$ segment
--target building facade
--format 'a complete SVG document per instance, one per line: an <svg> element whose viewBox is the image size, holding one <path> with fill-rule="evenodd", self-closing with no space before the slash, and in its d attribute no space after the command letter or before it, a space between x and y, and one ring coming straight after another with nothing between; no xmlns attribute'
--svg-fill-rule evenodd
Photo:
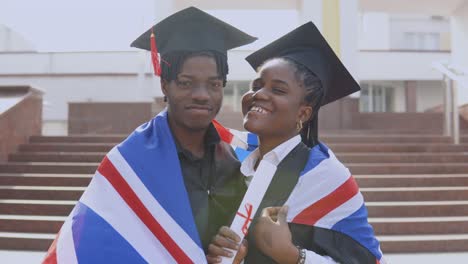
<svg viewBox="0 0 468 264"><path fill-rule="evenodd" d="M244 60L247 55L290 30L307 21L312 21L318 26L355 78L361 83L362 91L351 96L359 99L359 112L428 112L443 104L446 89L443 74L433 69L432 64L436 62L455 63L459 69L468 68L468 51L464 47L468 46L468 1L457 0L443 1L402 1L366 0L255 0L220 1L208 0L195 1L181 0L155 1L155 22L184 7L194 5L261 38L256 43L230 51L229 56L230 72L225 93L225 107L239 112L240 97L249 88L249 82L256 74ZM153 76L148 53L136 50L123 51L69 52L38 52L18 34L5 27L0 27L0 85L30 85L44 91L44 134L67 134L68 102L150 102L162 95L157 78ZM468 103L468 87L458 86L458 101L460 105Z"/></svg>

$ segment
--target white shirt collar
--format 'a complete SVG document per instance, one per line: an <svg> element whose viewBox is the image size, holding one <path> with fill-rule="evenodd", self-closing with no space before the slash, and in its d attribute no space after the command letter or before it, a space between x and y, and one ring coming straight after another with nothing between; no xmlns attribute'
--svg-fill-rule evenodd
<svg viewBox="0 0 468 264"><path fill-rule="evenodd" d="M274 165L278 166L281 161L302 141L300 135L297 135L282 143L266 154L263 159L267 160ZM242 163L240 170L243 175L248 176L253 176L255 171L254 167L260 155L259 149L257 148L246 157Z"/></svg>

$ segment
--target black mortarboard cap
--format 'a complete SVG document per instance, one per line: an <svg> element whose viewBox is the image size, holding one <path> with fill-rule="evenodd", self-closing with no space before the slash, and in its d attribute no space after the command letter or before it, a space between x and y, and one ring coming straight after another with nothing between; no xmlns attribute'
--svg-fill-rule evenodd
<svg viewBox="0 0 468 264"><path fill-rule="evenodd" d="M325 96L320 106L322 106L360 90L360 86L354 79L342 63L320 32L312 22L308 22L266 46L249 55L246 59L255 70L269 59L276 57L285 57L303 65L316 75L321 81L325 92Z"/></svg>
<svg viewBox="0 0 468 264"><path fill-rule="evenodd" d="M144 33L131 43L131 46L151 51L150 40L151 33L154 32L158 50L161 55L174 51L216 51L227 56L227 50L251 43L257 39L205 12L195 7L189 7L173 14L158 23Z"/></svg>

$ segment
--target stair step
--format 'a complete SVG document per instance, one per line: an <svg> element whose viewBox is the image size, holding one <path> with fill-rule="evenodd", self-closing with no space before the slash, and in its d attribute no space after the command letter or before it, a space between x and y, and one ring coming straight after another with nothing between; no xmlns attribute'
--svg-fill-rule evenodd
<svg viewBox="0 0 468 264"><path fill-rule="evenodd" d="M325 135L320 138L324 142L343 143L348 142L371 143L384 143L389 142L393 143L398 142L404 143L408 142L435 143L451 143L451 138L447 136L433 135L419 135L415 134L399 135ZM127 135L73 135L69 136L34 136L30 138L30 143L105 143L118 143L124 140ZM468 137L461 137L464 139Z"/></svg>
<svg viewBox="0 0 468 264"><path fill-rule="evenodd" d="M448 153L376 153L336 153L339 160L344 163L424 163L454 163L463 162L468 163L468 154L448 152ZM24 152L10 154L9 161L16 162L100 162L106 153L104 152Z"/></svg>
<svg viewBox="0 0 468 264"><path fill-rule="evenodd" d="M67 136L31 136L29 142L34 143L112 143L116 144L124 140L128 135L71 135Z"/></svg>
<svg viewBox="0 0 468 264"><path fill-rule="evenodd" d="M69 200L74 201L78 200L81 196L85 189L84 187L64 187L32 186L0 186L0 199L15 199L38 200Z"/></svg>
<svg viewBox="0 0 468 264"><path fill-rule="evenodd" d="M369 222L374 228L376 235L419 235L442 234L455 234L468 233L468 217L426 217L400 218L393 217L389 218L369 218Z"/></svg>
<svg viewBox="0 0 468 264"><path fill-rule="evenodd" d="M445 162L449 163L460 162L468 162L468 154L450 152L437 154L431 153L351 153L336 153L337 157L344 163L400 163L419 163L423 162L432 163L430 162L438 163ZM9 160L15 162L23 162L27 161L36 162L100 162L106 153L104 152L52 152L20 152L9 155Z"/></svg>
<svg viewBox="0 0 468 264"><path fill-rule="evenodd" d="M69 201L69 200L64 201L56 200L26 200L2 199L0 202L0 213L7 215L27 215L50 216L67 216L71 211L76 204L76 200Z"/></svg>
<svg viewBox="0 0 468 264"><path fill-rule="evenodd" d="M70 174L94 174L99 164L100 163L72 163L42 162L8 162L10 163L0 164L0 171L3 173L9 172L12 173L50 173L61 174L65 173Z"/></svg>
<svg viewBox="0 0 468 264"><path fill-rule="evenodd" d="M91 180L92 174L36 174L32 173L28 174L24 173L0 173L0 185L7 186L42 186L45 182L49 186L87 186Z"/></svg>
<svg viewBox="0 0 468 264"><path fill-rule="evenodd" d="M468 200L468 187L396 187L398 188L392 187L394 188L360 188L366 202L383 201L440 201L455 200L459 201L464 200Z"/></svg>
<svg viewBox="0 0 468 264"><path fill-rule="evenodd" d="M369 217L429 217L462 216L468 216L468 201L462 201L422 201L410 202L406 201L388 202L366 202Z"/></svg>
<svg viewBox="0 0 468 264"><path fill-rule="evenodd" d="M381 244L381 248L384 253L414 253L431 252L429 253L438 252L464 252L468 251L468 234L453 234L449 235L416 235L394 236L377 236Z"/></svg>
<svg viewBox="0 0 468 264"><path fill-rule="evenodd" d="M381 163L352 163L348 164L345 164L350 170L352 173L357 175L362 174L460 174L468 172L468 163L387 163L389 164Z"/></svg>
<svg viewBox="0 0 468 264"><path fill-rule="evenodd" d="M452 139L448 136L426 135L363 135L324 135L320 137L321 141L328 144L333 143L452 143Z"/></svg>
<svg viewBox="0 0 468 264"><path fill-rule="evenodd" d="M457 234L468 233L468 217L433 217L429 218L419 217L413 218L369 218L369 221L374 228L376 235L418 235L450 234ZM58 216L41 216L33 215L29 216L19 215L0 215L0 232L12 232L35 233L57 233L60 229L67 216L56 217Z"/></svg>
<svg viewBox="0 0 468 264"><path fill-rule="evenodd" d="M391 236L378 236L381 246L382 251L386 254L397 253L423 253L446 252L464 252L468 251L468 234L453 235L407 235L403 236L399 235ZM0 248L7 250L19 250L42 251L47 251L56 235L54 234L41 234L19 233L12 233L2 232L0 235Z"/></svg>
<svg viewBox="0 0 468 264"><path fill-rule="evenodd" d="M354 176L358 184L361 188L370 187L435 187L464 186L468 186L468 174L442 174L422 175L418 174L410 175L387 175L358 175Z"/></svg>
<svg viewBox="0 0 468 264"><path fill-rule="evenodd" d="M392 144L374 144L370 143L362 144L356 144L345 143L341 144L330 144L329 146L335 153L356 152L373 152L377 153L402 152L461 152L468 152L468 144L453 145L451 144L402 144L398 143Z"/></svg>
<svg viewBox="0 0 468 264"><path fill-rule="evenodd" d="M30 143L28 144L23 144L18 147L20 152L43 152L47 151L62 152L107 152L111 150L116 144L112 143Z"/></svg>
<svg viewBox="0 0 468 264"><path fill-rule="evenodd" d="M0 248L4 250L12 250L35 251L47 251L57 234L42 234L20 233L0 232Z"/></svg>
<svg viewBox="0 0 468 264"><path fill-rule="evenodd" d="M454 200L459 201L464 200L468 200L468 187L400 187L396 188L360 188L367 202L382 201L439 201ZM85 187L55 187L33 186L0 186L0 199L25 199L32 200L36 199L41 200L77 200L85 189Z"/></svg>
<svg viewBox="0 0 468 264"><path fill-rule="evenodd" d="M370 222L381 242L384 253L468 251L468 134L461 137L461 145L452 145L451 138L430 132L408 131L404 134L397 134L403 131L351 131L339 134L328 131L321 134L321 138L336 154L339 159L349 168L355 177L365 198ZM124 140L127 135L74 135L70 136L38 136L30 138L30 143L21 145L18 152L10 155L8 163L0 164L0 249L19 250L47 250L62 224L84 191L101 160L110 149Z"/></svg>
<svg viewBox="0 0 468 264"><path fill-rule="evenodd" d="M468 154L460 153L449 152L447 153L335 153L339 160L344 163L454 163L461 162L468 163Z"/></svg>
<svg viewBox="0 0 468 264"><path fill-rule="evenodd" d="M417 144L409 144L395 143L391 144L387 143L380 144L368 143L354 144L356 143L335 143L329 145L332 150L337 153L344 152L422 152L468 152L468 144L452 145L454 144L427 144L423 143ZM19 145L19 151L24 152L40 152L49 151L72 152L107 152L116 145L113 143L31 143L27 144Z"/></svg>
<svg viewBox="0 0 468 264"><path fill-rule="evenodd" d="M101 162L103 158L106 154L105 152L100 153L94 152L95 153L79 152L20 152L18 153L14 153L9 155L9 161L14 162L93 162L97 163Z"/></svg>
<svg viewBox="0 0 468 264"><path fill-rule="evenodd" d="M456 216L468 216L468 201L447 201L413 202L401 201L399 202L366 202L369 217L433 217ZM63 216L67 216L71 211L77 200L67 200L63 201L57 200L41 200L11 199L4 199L0 201L0 211L2 214L21 215Z"/></svg>
<svg viewBox="0 0 468 264"><path fill-rule="evenodd" d="M34 233L47 233L54 234L58 233L66 218L66 217L35 216L1 215L0 215L0 232L11 232Z"/></svg>

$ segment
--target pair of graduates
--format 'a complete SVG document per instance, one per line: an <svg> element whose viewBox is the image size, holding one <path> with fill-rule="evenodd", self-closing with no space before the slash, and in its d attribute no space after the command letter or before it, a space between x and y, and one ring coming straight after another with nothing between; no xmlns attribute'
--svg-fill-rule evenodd
<svg viewBox="0 0 468 264"><path fill-rule="evenodd" d="M245 128L258 136L258 147L241 164L232 144L236 141L213 121L221 106L228 71L227 50L253 42L255 38L196 8L190 7L168 17L144 33L133 42L131 46L151 51L156 72L160 73L162 90L167 100L167 108L152 120L136 129L130 136L107 154L86 191L68 218L46 256L45 263L216 263L227 251L222 247L233 248L235 237L228 228L247 189L246 176L252 176L260 160L268 158L274 160L277 170L249 230L247 247L243 244L236 260L246 263L377 263L383 258L378 243L367 220L367 212L357 186L349 172L317 138L317 116L320 107L359 90L359 86L344 67L313 24L307 23L249 56L246 60L259 72L242 101ZM254 144L244 144L245 150L252 150ZM249 134L247 143L254 138Z"/></svg>

